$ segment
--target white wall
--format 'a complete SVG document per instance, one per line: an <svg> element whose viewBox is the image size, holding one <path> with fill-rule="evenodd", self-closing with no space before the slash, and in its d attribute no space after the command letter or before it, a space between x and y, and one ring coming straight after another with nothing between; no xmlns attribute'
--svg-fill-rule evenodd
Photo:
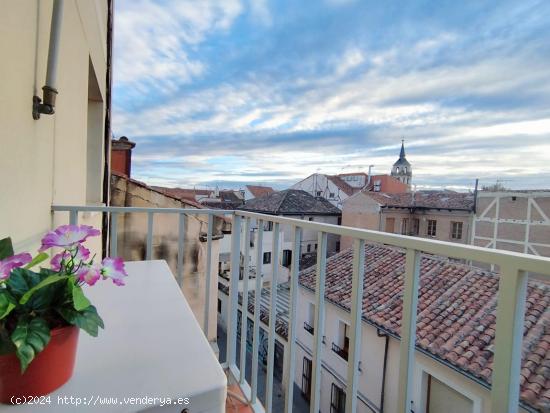
<svg viewBox="0 0 550 413"><path fill-rule="evenodd" d="M0 175L5 177L0 196L2 211L0 215L0 237L12 236L17 251L36 248L43 234L55 225L68 222L68 214L56 214L55 221L50 209L53 203L62 204L85 205L89 195L95 201L101 193L103 154L103 122L105 110L105 96L107 2L98 0L65 1L62 23L57 82L58 92L55 115L42 115L41 120L33 120L31 111L33 93L42 96L41 88L45 81L51 15L53 2L49 0L21 0L6 2L0 15L0 46L4 58L0 67L0 77L4 80L0 101L0 126L2 130L2 148L0 152ZM95 76L97 80L97 95L93 100L88 94L89 81ZM97 226L102 222L97 216L87 214L80 221ZM88 157L88 148L95 149L95 155ZM88 141L89 133L93 138L93 142Z"/></svg>
<svg viewBox="0 0 550 413"><path fill-rule="evenodd" d="M305 191L316 197L318 192L321 192L321 196L326 199L338 208L342 208L342 204L349 196L344 192L323 174L313 174L290 187L290 189L300 189Z"/></svg>
<svg viewBox="0 0 550 413"><path fill-rule="evenodd" d="M490 413L490 392L483 386L436 360L417 351L415 361L413 391L414 411L418 413L426 410L427 378L430 374L474 402L472 413ZM321 411L329 411L331 384L336 382L341 388L347 374L347 362L332 351L332 343L338 341L338 321L343 320L350 324L350 313L326 301L325 310L325 344L322 349L322 359L327 368L322 369L321 396ZM385 339L378 337L375 327L363 322L362 333L361 359L362 370L360 374L358 391L378 408L380 404L380 393L382 384L383 360ZM384 408L384 412L397 412L397 404L399 364L399 340L390 337L388 350ZM308 306L316 301L312 292L302 287L299 292L298 302L297 339L308 348L310 354L313 347L313 336L303 329L303 322L308 321ZM296 367L296 384L301 388L303 356L311 358L308 352L297 346ZM358 402L358 412L370 412L362 402Z"/></svg>

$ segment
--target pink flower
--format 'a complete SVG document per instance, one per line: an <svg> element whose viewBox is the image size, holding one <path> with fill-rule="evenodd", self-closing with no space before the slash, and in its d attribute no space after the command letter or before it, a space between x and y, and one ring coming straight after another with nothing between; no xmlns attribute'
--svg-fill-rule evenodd
<svg viewBox="0 0 550 413"><path fill-rule="evenodd" d="M92 287L100 278L101 274L101 268L97 265L84 265L77 271L77 276L80 281L84 282Z"/></svg>
<svg viewBox="0 0 550 413"><path fill-rule="evenodd" d="M113 283L119 286L123 286L124 284L123 278L127 276L124 265L124 261L120 258L116 258L106 257L102 262L101 274L105 280L107 277L112 279Z"/></svg>
<svg viewBox="0 0 550 413"><path fill-rule="evenodd" d="M88 237L100 235L100 231L90 226L84 225L62 225L53 231L49 231L42 240L42 245L39 250L40 252L53 247L59 247L69 249L85 241Z"/></svg>
<svg viewBox="0 0 550 413"><path fill-rule="evenodd" d="M32 256L28 253L20 253L4 259L0 261L0 281L3 281L9 278L11 271L15 268L20 267L27 264L32 261Z"/></svg>
<svg viewBox="0 0 550 413"><path fill-rule="evenodd" d="M74 255L73 260L75 266L77 266L88 259L90 255L90 251L82 245L78 245L76 248L76 253L66 250L57 254L52 258L51 263L52 270L56 271L60 271L62 262L64 264L68 263L71 259L72 255Z"/></svg>

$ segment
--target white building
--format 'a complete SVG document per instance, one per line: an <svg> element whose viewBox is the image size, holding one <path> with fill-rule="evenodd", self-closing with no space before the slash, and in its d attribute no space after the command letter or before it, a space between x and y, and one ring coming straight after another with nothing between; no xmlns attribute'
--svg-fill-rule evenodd
<svg viewBox="0 0 550 413"><path fill-rule="evenodd" d="M421 287L417 325L417 348L415 359L412 412L449 413L488 413L491 407L489 385L492 372L495 320L494 312L498 283L498 274L438 257L425 255L422 260ZM366 267L361 341L357 412L396 412L399 371L399 334L403 284L401 278L405 262L404 252L396 248L371 244L366 247ZM325 316L321 362L321 412L344 413L351 319L349 307L351 290L352 254L351 248L327 259ZM548 300L548 286L540 282L531 280L528 289L525 322L524 358L520 378L520 411L548 411L550 403L540 392L543 387L537 383L545 380L547 357L546 325L548 321L548 306L535 301L538 296ZM315 266L301 271L298 293L295 382L305 399L309 399L312 383L312 353L315 329ZM288 284L278 285L276 333L279 365L287 365L279 360L288 358ZM269 287L262 290L260 326L264 331L268 331ZM220 321L224 326L228 295L220 290ZM249 295L248 315L249 325L253 319L254 292Z"/></svg>

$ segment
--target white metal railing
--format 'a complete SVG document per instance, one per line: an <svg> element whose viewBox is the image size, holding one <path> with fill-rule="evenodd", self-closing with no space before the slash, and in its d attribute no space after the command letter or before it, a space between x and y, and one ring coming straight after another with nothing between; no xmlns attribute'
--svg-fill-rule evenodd
<svg viewBox="0 0 550 413"><path fill-rule="evenodd" d="M198 209L146 208L79 206L52 206L53 211L69 211L71 223L77 223L78 211L97 211L110 214L110 253L116 255L117 216L121 213L146 213L148 217L147 249L146 257L151 258L154 215L164 213L179 214L178 261L178 275L183 269L185 215L208 215L207 244L207 256L211 257L213 216L232 216L231 273L229 285L229 304L227 334L226 368L240 385L243 393L255 412L273 412L273 389L277 279L279 256L279 230L281 226L291 227L293 233L288 334L288 357L284 368L285 382L285 413L292 412L294 377L295 371L297 300L300 249L303 230L312 230L318 232L318 248L316 272L316 296L314 332L312 387L310 411L316 413L320 410L321 351L324 332L326 251L328 233L353 238L353 270L351 304L351 322L347 373L346 412L356 412L361 341L361 331L365 242L374 242L403 248L406 252L401 330L398 399L398 412L410 412L412 397L417 308L421 252L495 265L500 268L491 398L492 413L516 412L519 401L519 383L525 302L528 271L550 278L550 259L518 253L340 226L296 219L248 212ZM269 222L273 223L272 279L269 314L268 357L265 400L263 406L258 400L258 361L260 314L260 299L255 299L254 312L251 377L250 385L246 381L246 333L241 334L239 366L237 362L238 310L242 304L241 326L246 326L248 291L251 220L257 221L256 260L259 266L262 261L263 225ZM244 266L242 303L239 304L240 253L245 255ZM255 278L255 292L261 291L263 280L258 274ZM206 291L205 303L209 304L209 295ZM205 317L210 306L205 306ZM240 234L244 233L244 244ZM208 269L206 277L211 277Z"/></svg>

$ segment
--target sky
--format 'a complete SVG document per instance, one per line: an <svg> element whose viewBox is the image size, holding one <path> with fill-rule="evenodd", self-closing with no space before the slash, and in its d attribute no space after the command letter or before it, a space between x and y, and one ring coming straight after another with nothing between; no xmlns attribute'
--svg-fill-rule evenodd
<svg viewBox="0 0 550 413"><path fill-rule="evenodd" d="M315 172L334 174L368 170L371 164L375 173L388 173L399 154L401 139L405 139L407 157L413 168L413 183L420 189L443 188L462 190L472 188L477 177L483 186L499 182L510 189L550 188L550 1L455 1L281 0L120 0L115 3L113 117L113 133L136 142L132 164L133 177L153 185L238 188L248 184L267 184L283 189Z"/></svg>

